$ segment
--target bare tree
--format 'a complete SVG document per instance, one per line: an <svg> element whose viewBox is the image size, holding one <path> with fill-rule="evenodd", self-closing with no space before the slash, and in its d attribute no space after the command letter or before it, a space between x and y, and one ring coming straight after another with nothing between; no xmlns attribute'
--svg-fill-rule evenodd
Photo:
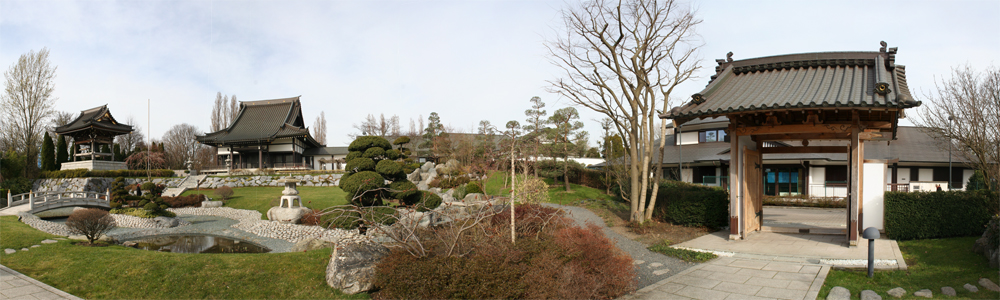
<svg viewBox="0 0 1000 300"><path fill-rule="evenodd" d="M37 168L36 160L41 142L41 136L48 118L54 113L53 107L57 99L53 97L55 72L57 67L50 65L48 57L49 53L48 49L44 48L37 52L31 51L23 55L4 73L5 81L5 91L0 102L1 118L6 120L2 130L11 143L11 147L26 156L24 176L32 174Z"/></svg>
<svg viewBox="0 0 1000 300"><path fill-rule="evenodd" d="M360 132L349 134L350 138L354 139L360 136L377 136L392 140L402 135L399 123L399 117L395 115L386 119L385 114L380 114L380 118L375 118L373 115L369 114L362 123L351 125Z"/></svg>
<svg viewBox="0 0 1000 300"><path fill-rule="evenodd" d="M230 124L235 121L239 113L239 107L236 95L232 95L230 98L229 107L228 112L229 112L228 116L226 120L226 127Z"/></svg>
<svg viewBox="0 0 1000 300"><path fill-rule="evenodd" d="M86 208L88 209L76 210L67 218L66 225L73 233L84 235L88 242L92 244L100 238L100 236L115 228L116 227L114 219L104 210L93 208Z"/></svg>
<svg viewBox="0 0 1000 300"><path fill-rule="evenodd" d="M228 108L228 107L224 102L221 92L217 92L216 98L214 102L211 114L211 126L210 131L215 132L223 128L224 116L224 110Z"/></svg>
<svg viewBox="0 0 1000 300"><path fill-rule="evenodd" d="M127 157L136 152L143 143L145 137L142 131L141 124L131 115L126 118L125 124L131 125L133 128L132 132L127 134L121 135L115 137L115 143L119 144L122 152L126 158Z"/></svg>
<svg viewBox="0 0 1000 300"><path fill-rule="evenodd" d="M68 124L73 121L76 117L76 115L70 112L60 111L54 111L51 119L49 127L50 133L55 134L54 128Z"/></svg>
<svg viewBox="0 0 1000 300"><path fill-rule="evenodd" d="M551 90L580 105L605 115L612 120L617 131L623 137L628 156L630 186L627 198L630 202L631 221L641 223L651 217L658 189L660 161L661 157L656 150L662 151L664 144L662 137L655 136L658 106L665 111L669 106L670 94L676 86L691 78L698 65L694 54L699 45L695 45L696 34L693 29L700 22L688 8L682 7L673 0L655 1L628 0L620 1L595 0L586 2L580 7L563 10L563 18L568 32L547 44L552 62L564 71L563 77L550 82ZM666 126L665 120L661 120L661 129ZM659 148L653 145L660 138Z"/></svg>
<svg viewBox="0 0 1000 300"><path fill-rule="evenodd" d="M202 164L196 161L198 152L202 145L195 141L195 136L203 134L194 126L186 123L175 125L163 135L163 140L165 157L169 168L174 169L183 169L189 160L194 164Z"/></svg>
<svg viewBox="0 0 1000 300"><path fill-rule="evenodd" d="M946 151L950 146L965 160L973 165L984 174L987 184L1000 180L1000 145L1000 69L991 65L983 73L978 73L968 65L952 69L952 76L949 80L942 79L935 83L936 91L924 96L930 100L921 110L914 122L935 138L951 143L939 143L941 150Z"/></svg>
<svg viewBox="0 0 1000 300"><path fill-rule="evenodd" d="M314 124L313 129L313 135L316 140L322 145L326 145L326 138L327 128L325 116L325 112L321 111L320 115L317 118Z"/></svg>

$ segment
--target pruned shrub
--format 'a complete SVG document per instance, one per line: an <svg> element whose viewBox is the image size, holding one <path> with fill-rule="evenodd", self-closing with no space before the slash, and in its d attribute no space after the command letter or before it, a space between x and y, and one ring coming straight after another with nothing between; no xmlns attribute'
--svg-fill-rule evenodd
<svg viewBox="0 0 1000 300"><path fill-rule="evenodd" d="M432 210L440 206L443 200L441 197L434 193L427 191L420 191L422 195L420 202L417 207L417 211L423 212L427 211Z"/></svg>
<svg viewBox="0 0 1000 300"><path fill-rule="evenodd" d="M385 149L377 147L371 147L373 148L369 148L363 153L362 157L373 159L380 159L384 157L385 157Z"/></svg>
<svg viewBox="0 0 1000 300"><path fill-rule="evenodd" d="M970 191L914 192L885 192L885 232L890 239L901 240L955 237L981 235L984 227L993 215L997 215L999 206L997 193L989 190Z"/></svg>
<svg viewBox="0 0 1000 300"><path fill-rule="evenodd" d="M381 205L382 189L385 185L385 179L377 173L370 171L364 171L340 178L340 188L346 193L345 197L350 202L364 206Z"/></svg>
<svg viewBox="0 0 1000 300"><path fill-rule="evenodd" d="M463 176L450 176L446 177L438 177L428 183L428 186L434 187L438 187L444 189L448 189L456 187L471 182L470 178Z"/></svg>
<svg viewBox="0 0 1000 300"><path fill-rule="evenodd" d="M193 194L188 196L168 197L162 197L163 201L171 208L189 207L200 207L202 201L205 201L205 196L202 194Z"/></svg>
<svg viewBox="0 0 1000 300"><path fill-rule="evenodd" d="M103 235L115 227L114 219L105 211L100 209L89 208L85 209L76 210L67 218L66 225L71 232L83 235L92 244Z"/></svg>
<svg viewBox="0 0 1000 300"><path fill-rule="evenodd" d="M215 189L214 194L222 198L222 200L228 200L234 193L233 189L230 187L226 186L222 186Z"/></svg>
<svg viewBox="0 0 1000 300"><path fill-rule="evenodd" d="M483 191L481 187L482 182L469 182L465 187L465 194L479 193L483 193Z"/></svg>
<svg viewBox="0 0 1000 300"><path fill-rule="evenodd" d="M529 177L525 178L523 177L515 183L514 189L515 199L523 203L540 203L548 201L549 195L548 190L548 186L543 179L535 177Z"/></svg>
<svg viewBox="0 0 1000 300"><path fill-rule="evenodd" d="M408 205L413 205L419 203L422 195L417 186L408 180L394 181L389 186L389 191L392 198L399 200L401 204Z"/></svg>
<svg viewBox="0 0 1000 300"><path fill-rule="evenodd" d="M73 178L96 177L146 177L148 172L144 168L140 170L95 170L91 171L86 169L74 169L68 170L46 171L41 172L39 178ZM154 169L149 171L150 175L154 177L172 177L176 174L172 170L166 169Z"/></svg>
<svg viewBox="0 0 1000 300"><path fill-rule="evenodd" d="M405 180L406 177L401 166L397 162L390 160L385 159L378 162L375 167L375 171L381 175L385 178L396 181Z"/></svg>
<svg viewBox="0 0 1000 300"><path fill-rule="evenodd" d="M359 157L361 158L356 158L348 161L345 167L345 170L352 172L375 171L376 163L371 158L363 157Z"/></svg>
<svg viewBox="0 0 1000 300"><path fill-rule="evenodd" d="M725 189L698 185L677 181L665 180L661 182L652 217L680 225L689 226L706 226L712 228L720 228L728 225L729 210L729 202L728 193Z"/></svg>

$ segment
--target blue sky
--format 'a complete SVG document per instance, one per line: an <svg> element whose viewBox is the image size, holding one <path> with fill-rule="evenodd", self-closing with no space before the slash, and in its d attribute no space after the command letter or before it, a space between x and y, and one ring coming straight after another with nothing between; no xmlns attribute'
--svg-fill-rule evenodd
<svg viewBox="0 0 1000 300"><path fill-rule="evenodd" d="M541 96L550 112L572 104L544 89L560 72L549 63L543 42L561 31L559 11L577 1L36 1L0 1L0 65L5 71L22 53L48 47L52 64L57 65L56 92L58 110L75 112L107 103L120 121L131 115L156 139L174 124L188 123L207 131L209 126L211 107L217 91L248 101L301 95L308 126L323 110L328 118L328 145L347 145L352 124L361 122L367 114L398 115L406 128L411 120L437 111L444 123L462 132L472 131L484 119L500 127L509 120L524 121L531 96ZM910 90L925 102L922 93L934 90L934 77L949 76L952 67L968 64L978 69L995 64L1000 50L1000 0L976 1L700 1L689 2L703 22L697 29L702 42L699 77L681 86L672 97L686 100L705 86L717 60L732 50L735 59L805 52L838 51L877 51L882 40L899 49L896 63L906 65ZM579 108L594 145L601 129L593 120L601 115ZM147 129L146 100L151 101L151 127Z"/></svg>

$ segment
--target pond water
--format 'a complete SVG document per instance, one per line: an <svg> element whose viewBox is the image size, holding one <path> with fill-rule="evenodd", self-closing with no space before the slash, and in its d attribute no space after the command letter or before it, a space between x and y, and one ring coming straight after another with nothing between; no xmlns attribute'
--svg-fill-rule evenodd
<svg viewBox="0 0 1000 300"><path fill-rule="evenodd" d="M137 249L179 253L266 253L271 251L270 249L248 242L236 240L228 238L205 235L182 235L180 236L165 236L149 237L132 241L137 243Z"/></svg>

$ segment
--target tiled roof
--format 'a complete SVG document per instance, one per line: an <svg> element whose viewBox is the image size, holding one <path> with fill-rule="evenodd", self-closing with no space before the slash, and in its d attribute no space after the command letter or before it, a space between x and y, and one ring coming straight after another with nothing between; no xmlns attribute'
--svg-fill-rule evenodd
<svg viewBox="0 0 1000 300"><path fill-rule="evenodd" d="M59 134L70 134L77 131L91 128L123 134L131 132L133 128L129 125L119 123L114 119L106 105L101 106L82 111L77 118L65 125L54 128L54 131Z"/></svg>
<svg viewBox="0 0 1000 300"><path fill-rule="evenodd" d="M280 138L290 137L301 138L314 147L321 146L311 136L308 130L304 125L299 97L277 99L240 102L240 110L236 118L230 126L219 131L196 137L197 141L209 145L267 142Z"/></svg>
<svg viewBox="0 0 1000 300"><path fill-rule="evenodd" d="M914 101L906 85L905 66L895 64L896 48L883 48L878 52L830 52L795 54L740 60L718 60L717 73L704 90L692 96L692 100L660 116L684 120L723 115L730 113L766 110L804 108L864 108L879 107L908 108L918 106L921 102Z"/></svg>
<svg viewBox="0 0 1000 300"><path fill-rule="evenodd" d="M302 154L306 156L329 155L344 155L349 154L348 147L319 147L315 148L306 149Z"/></svg>

